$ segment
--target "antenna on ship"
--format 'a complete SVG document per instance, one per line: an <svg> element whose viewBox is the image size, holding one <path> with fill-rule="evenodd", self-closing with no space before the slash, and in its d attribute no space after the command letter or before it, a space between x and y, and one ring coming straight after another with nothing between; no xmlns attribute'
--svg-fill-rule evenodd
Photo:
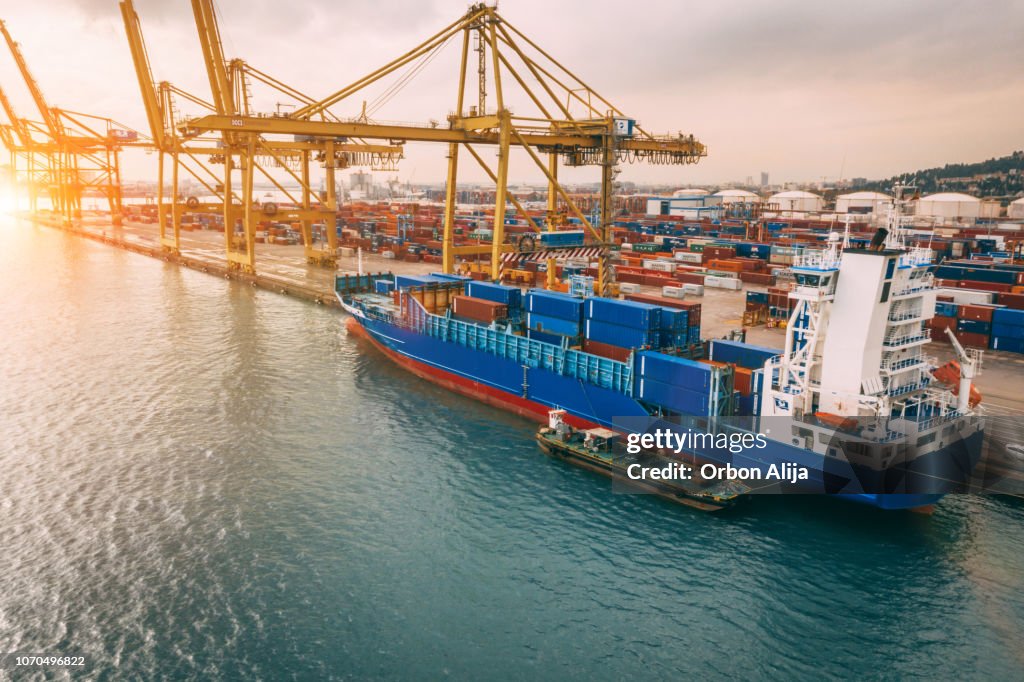
<svg viewBox="0 0 1024 682"><path fill-rule="evenodd" d="M914 186L896 182L893 187L893 195L888 216L887 227L888 234L886 242L886 248L898 250L907 250L905 238L907 233L904 229L902 207L908 201L904 198L907 190L917 190Z"/></svg>

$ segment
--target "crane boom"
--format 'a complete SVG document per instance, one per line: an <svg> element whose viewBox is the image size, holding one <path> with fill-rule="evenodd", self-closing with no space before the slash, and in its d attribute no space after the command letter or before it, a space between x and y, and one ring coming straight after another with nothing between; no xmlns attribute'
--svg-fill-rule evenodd
<svg viewBox="0 0 1024 682"><path fill-rule="evenodd" d="M166 128L164 114L157 88L152 75L152 71L141 29L140 20L131 0L121 0L120 7L134 67L139 85L152 137L158 149L165 149Z"/></svg>
<svg viewBox="0 0 1024 682"><path fill-rule="evenodd" d="M237 113L234 103L233 90L228 72L218 25L212 0L192 0L193 11L216 110L220 115L233 115Z"/></svg>
<svg viewBox="0 0 1024 682"><path fill-rule="evenodd" d="M29 147L32 143L31 136L22 120L18 118L4 90L0 86L0 106L4 111L10 122L10 126L13 130L24 147Z"/></svg>
<svg viewBox="0 0 1024 682"><path fill-rule="evenodd" d="M14 41L8 30L4 21L0 19L0 32L2 32L18 68L47 128L51 137L56 141L62 138L62 128L56 115L47 103L45 97L30 71L18 43Z"/></svg>

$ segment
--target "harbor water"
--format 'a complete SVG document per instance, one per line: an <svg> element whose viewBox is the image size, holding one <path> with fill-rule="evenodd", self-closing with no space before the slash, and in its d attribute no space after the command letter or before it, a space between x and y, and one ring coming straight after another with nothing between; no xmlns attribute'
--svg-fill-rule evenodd
<svg viewBox="0 0 1024 682"><path fill-rule="evenodd" d="M1024 669L1024 507L1019 499L972 496L947 497L932 516L891 513L814 497L760 497L719 515L706 515L648 496L613 494L608 480L543 456L532 439L535 425L415 379L343 330L342 313L0 216L0 651L85 656L90 675L104 679L475 679L527 680L903 678L1019 679Z"/></svg>

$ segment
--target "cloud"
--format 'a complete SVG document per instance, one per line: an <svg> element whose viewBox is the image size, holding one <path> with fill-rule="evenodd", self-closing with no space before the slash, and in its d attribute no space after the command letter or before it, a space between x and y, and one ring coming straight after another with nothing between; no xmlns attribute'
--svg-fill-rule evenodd
<svg viewBox="0 0 1024 682"><path fill-rule="evenodd" d="M711 156L697 166L665 169L627 168L623 177L705 181L728 180L771 170L775 179L848 175L884 176L921 166L999 155L1019 146L1024 130L1019 113L1024 107L1024 2L1015 1L910 0L899 3L859 0L856 4L794 0L683 3L659 0L552 3L548 0L504 0L500 13L609 99L653 130L691 132L710 145ZM217 0L226 55L241 58L315 96L323 96L390 60L466 12L468 0L312 0L288 4L275 0ZM52 0L48 3L22 3L3 13L49 98L65 107L93 110L142 127L145 122L115 0ZM189 2L182 0L136 0L155 75L208 98L208 89ZM379 112L379 119L409 121L441 120L453 106L457 56L451 47ZM410 163L419 181L443 178L443 153L428 145L410 149ZM8 60L0 59L0 82L21 108L32 109ZM256 93L260 108L274 108L275 97ZM364 95L359 95L345 111L353 114Z"/></svg>

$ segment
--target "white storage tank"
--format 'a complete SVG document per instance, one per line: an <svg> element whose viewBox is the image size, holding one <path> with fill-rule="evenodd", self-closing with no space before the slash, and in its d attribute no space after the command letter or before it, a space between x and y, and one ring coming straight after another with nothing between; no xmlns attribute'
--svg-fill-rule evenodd
<svg viewBox="0 0 1024 682"><path fill-rule="evenodd" d="M917 204L916 215L953 219L966 218L970 219L982 217L982 202L976 197L961 193L948 192L928 195L918 200Z"/></svg>
<svg viewBox="0 0 1024 682"><path fill-rule="evenodd" d="M824 201L821 196L810 192L798 190L779 192L768 199L769 203L777 204L780 211L809 212L817 212L822 210Z"/></svg>
<svg viewBox="0 0 1024 682"><path fill-rule="evenodd" d="M761 203L761 197L753 192L741 189L726 189L716 192L713 196L720 198L722 204L743 203Z"/></svg>
<svg viewBox="0 0 1024 682"><path fill-rule="evenodd" d="M1010 203L1007 209L1007 217L1011 219L1019 219L1024 220L1024 198L1020 198Z"/></svg>
<svg viewBox="0 0 1024 682"><path fill-rule="evenodd" d="M868 191L859 191L838 196L836 200L836 213L869 214L885 214L892 197L880 192Z"/></svg>

